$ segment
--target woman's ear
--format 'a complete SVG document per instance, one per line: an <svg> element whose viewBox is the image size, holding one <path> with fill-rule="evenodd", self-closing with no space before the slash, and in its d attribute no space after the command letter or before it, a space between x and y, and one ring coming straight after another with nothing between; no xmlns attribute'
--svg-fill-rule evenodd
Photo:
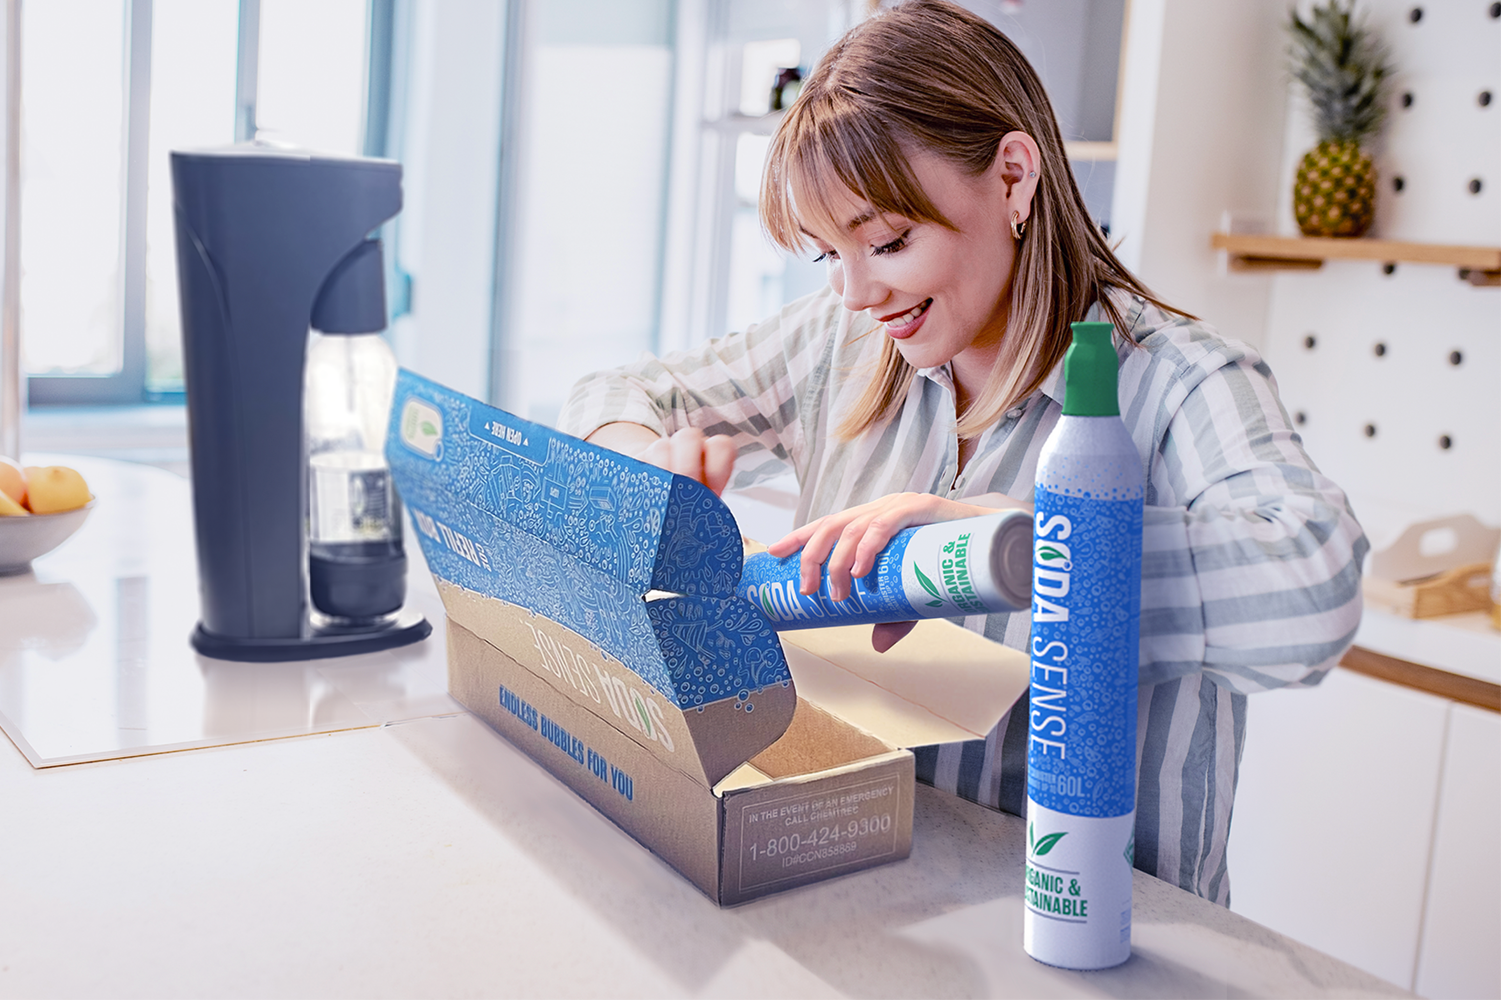
<svg viewBox="0 0 1501 1000"><path fill-rule="evenodd" d="M1003 195L1005 217L1009 222L1014 216L1018 222L1026 222L1030 216L1033 197L1037 189L1040 154L1038 145L1030 135L1021 131L1014 131L1002 136L996 158L991 167Z"/></svg>

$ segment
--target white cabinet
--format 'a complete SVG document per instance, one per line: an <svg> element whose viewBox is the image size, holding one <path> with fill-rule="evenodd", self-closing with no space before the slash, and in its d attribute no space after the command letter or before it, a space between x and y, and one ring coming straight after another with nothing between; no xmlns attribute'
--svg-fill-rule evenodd
<svg viewBox="0 0 1501 1000"><path fill-rule="evenodd" d="M1338 668L1316 689L1270 692L1249 698L1247 739L1228 849L1233 910L1401 986L1429 996L1496 996L1501 990L1498 961L1501 930L1501 716Z"/></svg>
<svg viewBox="0 0 1501 1000"><path fill-rule="evenodd" d="M1266 692L1248 698L1247 738L1228 848L1232 910L1395 983L1411 987L1426 886L1427 867L1449 704L1443 700L1336 668L1317 689Z"/></svg>
<svg viewBox="0 0 1501 1000"><path fill-rule="evenodd" d="M1429 997L1501 997L1501 715L1463 705L1453 705L1436 819L1426 908L1414 986L1416 992Z"/></svg>

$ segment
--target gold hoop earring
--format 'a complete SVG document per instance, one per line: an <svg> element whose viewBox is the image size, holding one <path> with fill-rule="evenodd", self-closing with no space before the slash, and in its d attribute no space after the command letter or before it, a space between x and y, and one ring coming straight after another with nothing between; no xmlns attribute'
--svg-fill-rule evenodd
<svg viewBox="0 0 1501 1000"><path fill-rule="evenodd" d="M1020 242L1023 238L1025 231L1026 223L1020 219L1019 212L1014 212L1010 225L1011 232L1015 241Z"/></svg>

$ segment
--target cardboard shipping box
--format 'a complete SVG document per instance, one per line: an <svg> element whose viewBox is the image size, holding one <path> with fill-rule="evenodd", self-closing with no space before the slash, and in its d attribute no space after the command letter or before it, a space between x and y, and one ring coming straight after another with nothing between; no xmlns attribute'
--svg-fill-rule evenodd
<svg viewBox="0 0 1501 1000"><path fill-rule="evenodd" d="M890 654L872 652L869 625L776 634L757 608L735 596L743 543L728 508L700 484L520 419L403 371L395 397L387 455L449 615L449 682L452 695L718 902L726 905L904 857L910 851L914 774L910 746L981 737L1027 687L1026 658L944 621L925 621Z"/></svg>

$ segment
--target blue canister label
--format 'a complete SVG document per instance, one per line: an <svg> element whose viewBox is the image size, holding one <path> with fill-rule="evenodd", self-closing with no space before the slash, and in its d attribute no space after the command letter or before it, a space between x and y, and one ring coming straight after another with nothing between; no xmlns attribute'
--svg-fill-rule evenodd
<svg viewBox="0 0 1501 1000"><path fill-rule="evenodd" d="M1096 817L1121 816L1134 810L1142 500L1102 500L1055 493L1038 487L1035 500L1028 793L1033 802L1060 813Z"/></svg>
<svg viewBox="0 0 1501 1000"><path fill-rule="evenodd" d="M778 559L765 552L746 558L739 590L743 597L760 608L776 629L802 628L912 620L920 616L907 598L903 585L903 565L905 552L914 532L910 529L898 534L878 557L872 571L863 577L853 579L849 596L840 602L830 596L827 566L823 571L819 590L813 596L799 593L801 552Z"/></svg>

